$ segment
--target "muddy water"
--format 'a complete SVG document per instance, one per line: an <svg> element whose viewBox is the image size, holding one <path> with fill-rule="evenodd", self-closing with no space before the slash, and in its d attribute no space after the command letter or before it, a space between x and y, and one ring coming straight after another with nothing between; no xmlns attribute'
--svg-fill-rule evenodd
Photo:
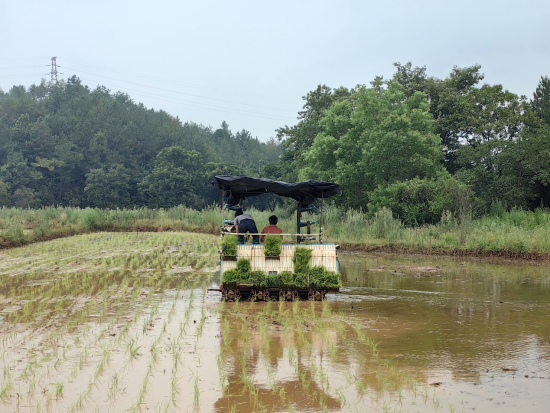
<svg viewBox="0 0 550 413"><path fill-rule="evenodd" d="M348 255L342 258L344 293L336 298L335 307L355 317L364 317L372 322L370 333L380 344L380 356L394 359L400 368L412 372L421 381L429 384L438 383L444 398L457 407L468 409L506 410L545 411L550 404L550 269L547 264L508 261L490 262L478 260L455 260L420 256L401 257L393 255L358 256Z"/></svg>
<svg viewBox="0 0 550 413"><path fill-rule="evenodd" d="M344 255L341 259L343 288L341 294L331 296L324 315L322 305L309 303L285 304L268 310L242 303L220 311L221 322L232 326L225 332L229 345L220 339L221 355L228 373L226 392L215 404L215 411L252 411L256 409L307 411L519 411L547 411L550 404L550 268L546 265L524 262L502 262L411 256L381 255ZM246 387L246 376L255 385L251 390Z"/></svg>
<svg viewBox="0 0 550 413"><path fill-rule="evenodd" d="M330 296L327 302L220 303L220 294L205 291L220 282L215 267L217 240L188 234L100 234L50 242L0 253L0 411L86 411L111 412L126 411L279 412L343 411L466 412L475 411L546 411L550 403L550 267L546 264L388 255L342 255L341 260L343 288L340 294Z"/></svg>

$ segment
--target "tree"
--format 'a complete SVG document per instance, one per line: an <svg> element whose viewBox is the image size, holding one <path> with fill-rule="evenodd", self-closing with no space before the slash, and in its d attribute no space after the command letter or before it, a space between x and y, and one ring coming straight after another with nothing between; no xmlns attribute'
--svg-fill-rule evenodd
<svg viewBox="0 0 550 413"><path fill-rule="evenodd" d="M11 205L11 198L10 194L9 189L6 183L0 180L0 207L6 207Z"/></svg>
<svg viewBox="0 0 550 413"><path fill-rule="evenodd" d="M297 179L297 171L303 167L303 155L311 146L315 138L322 130L319 123L323 116L325 111L329 109L334 102L342 101L346 99L353 93L353 89L349 89L342 87L336 89L332 89L325 85L318 85L316 89L310 92L302 98L306 102L303 107L303 110L298 113L298 117L299 121L297 125L290 127L285 125L277 130L277 138L281 141L285 151L283 155L282 162L287 172L284 178L292 181Z"/></svg>
<svg viewBox="0 0 550 413"><path fill-rule="evenodd" d="M197 151L189 151L177 146L172 146L159 152L155 161L155 165L152 171L139 185L140 190L147 200L148 205L156 207L170 207L182 204L190 206L197 206L201 201L197 193L203 177L203 162L202 157Z"/></svg>
<svg viewBox="0 0 550 413"><path fill-rule="evenodd" d="M300 173L302 177L310 176L338 182L342 187L343 195L336 201L347 208L366 208L369 201L368 193L379 186L385 186L414 177L425 178L435 177L443 169L440 162L443 156L437 135L433 134L433 119L428 110L428 104L425 93L416 92L407 99L401 86L395 81L384 82L378 77L372 84L371 88L362 87L345 101L333 103L320 122L321 131L304 155L306 167Z"/></svg>
<svg viewBox="0 0 550 413"><path fill-rule="evenodd" d="M531 102L531 107L547 125L550 125L550 78L547 76L542 76L537 87L535 92L533 94L533 98Z"/></svg>
<svg viewBox="0 0 550 413"><path fill-rule="evenodd" d="M12 197L12 203L15 207L22 208L37 208L40 204L40 200L36 196L35 192L31 189L24 186L19 187L14 193Z"/></svg>
<svg viewBox="0 0 550 413"><path fill-rule="evenodd" d="M130 176L124 166L119 164L113 166L107 171L100 169L91 170L86 176L86 185L84 189L89 205L100 208L119 208L128 207L130 203Z"/></svg>

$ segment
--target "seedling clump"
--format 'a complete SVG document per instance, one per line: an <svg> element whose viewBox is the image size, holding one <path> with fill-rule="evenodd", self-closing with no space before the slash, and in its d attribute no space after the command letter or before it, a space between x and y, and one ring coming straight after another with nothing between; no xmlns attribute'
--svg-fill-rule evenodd
<svg viewBox="0 0 550 413"><path fill-rule="evenodd" d="M277 235L270 235L268 234L264 241L264 252L266 257L276 257L280 256L281 252L282 237Z"/></svg>
<svg viewBox="0 0 550 413"><path fill-rule="evenodd" d="M235 258L237 255L237 237L233 235L228 235L223 238L222 245L222 253L224 257L229 258Z"/></svg>
<svg viewBox="0 0 550 413"><path fill-rule="evenodd" d="M310 286L320 288L337 288L341 286L339 274L331 272L320 266L310 267L309 262L312 254L312 250L298 247L293 258L295 269L294 273L286 271L281 273L268 275L264 272L260 271L252 271L250 260L246 259L239 259L235 269L228 270L223 273L222 280L222 284L248 283L260 287L289 287L306 288Z"/></svg>

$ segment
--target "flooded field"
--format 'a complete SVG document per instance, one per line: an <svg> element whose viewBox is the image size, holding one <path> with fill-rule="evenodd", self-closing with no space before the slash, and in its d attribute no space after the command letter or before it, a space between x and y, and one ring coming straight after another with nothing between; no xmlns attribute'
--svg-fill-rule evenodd
<svg viewBox="0 0 550 413"><path fill-rule="evenodd" d="M486 261L412 256L342 254L341 264L344 289L325 302L220 303L220 294L205 291L218 283L216 237L183 233L104 233L68 238L0 252L0 411L88 411L92 412L147 411L163 412L342 411L417 411L456 412L479 411L545 411L550 402L550 267L539 264L511 262L490 263Z"/></svg>

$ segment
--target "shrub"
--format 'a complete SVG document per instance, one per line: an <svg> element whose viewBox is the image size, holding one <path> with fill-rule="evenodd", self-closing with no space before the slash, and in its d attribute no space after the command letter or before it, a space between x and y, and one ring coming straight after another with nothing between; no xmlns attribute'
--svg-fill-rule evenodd
<svg viewBox="0 0 550 413"><path fill-rule="evenodd" d="M282 237L277 235L272 235L268 234L265 238L264 243L264 251L266 257L276 257L280 256L281 252Z"/></svg>
<svg viewBox="0 0 550 413"><path fill-rule="evenodd" d="M386 238L389 240L393 240L397 238L399 234L401 227L401 222L393 217L393 214L391 210L384 207L382 209L376 212L372 221L372 228L374 233L373 235L377 238Z"/></svg>
<svg viewBox="0 0 550 413"><path fill-rule="evenodd" d="M471 198L472 194L465 184L450 176L443 175L435 179L421 179L417 178L392 184L386 187L379 187L370 193L369 214L373 215L385 207L392 210L396 217L401 220L408 226L437 223L446 209L455 215L460 208L460 199L464 196Z"/></svg>

